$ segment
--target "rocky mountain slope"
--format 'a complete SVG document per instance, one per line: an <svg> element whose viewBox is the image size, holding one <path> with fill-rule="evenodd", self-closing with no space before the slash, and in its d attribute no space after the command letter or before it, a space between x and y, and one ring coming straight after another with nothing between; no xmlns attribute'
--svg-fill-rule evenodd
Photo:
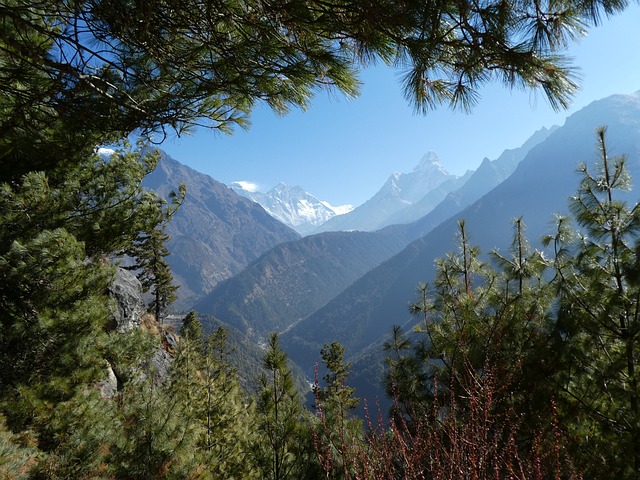
<svg viewBox="0 0 640 480"><path fill-rule="evenodd" d="M168 226L167 232L171 237L169 248L171 253L167 258L179 286L177 308L190 308L193 303L209 292L220 282L233 276L275 245L300 238L297 233L271 216L259 205L238 195L223 184L178 162L163 153L155 171L144 179L144 185L166 197L171 190L176 190L182 182L187 186L187 198Z"/></svg>

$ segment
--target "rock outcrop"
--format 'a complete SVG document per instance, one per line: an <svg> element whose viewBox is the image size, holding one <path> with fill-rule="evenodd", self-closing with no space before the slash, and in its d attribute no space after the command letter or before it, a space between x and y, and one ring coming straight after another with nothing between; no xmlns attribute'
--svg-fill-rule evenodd
<svg viewBox="0 0 640 480"><path fill-rule="evenodd" d="M128 270L118 268L114 281L110 289L110 295L115 300L112 312L112 320L115 325L115 330L119 333L125 333L135 328L140 328L144 305L142 289L142 285L136 276Z"/></svg>
<svg viewBox="0 0 640 480"><path fill-rule="evenodd" d="M109 290L110 296L113 300L111 314L111 330L124 335L136 329L145 329L152 332L159 337L157 345L148 362L140 368L131 380L143 380L150 377L157 383L164 383L169 376L171 363L178 347L179 338L176 334L158 327L153 318L142 320L145 309L141 283L134 274L127 270L118 268L112 285ZM128 376L119 370L118 365L108 365L105 374L105 379L96 385L103 398L114 398L122 387Z"/></svg>

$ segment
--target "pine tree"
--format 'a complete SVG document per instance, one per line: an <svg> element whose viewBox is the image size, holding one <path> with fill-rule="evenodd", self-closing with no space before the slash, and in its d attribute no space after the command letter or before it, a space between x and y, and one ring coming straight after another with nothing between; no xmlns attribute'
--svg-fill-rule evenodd
<svg viewBox="0 0 640 480"><path fill-rule="evenodd" d="M190 342L195 345L196 350L200 349L203 335L203 326L198 317L196 312L192 310L183 318L179 332L181 336L186 342Z"/></svg>
<svg viewBox="0 0 640 480"><path fill-rule="evenodd" d="M323 378L325 386L315 385L316 407L316 417L314 425L314 441L320 465L327 478L332 478L336 479L347 478L353 473L353 459L348 457L356 447L364 444L362 421L352 415L351 411L359 405L359 399L354 396L355 389L347 385L350 364L345 364L343 358L345 348L336 341L329 344L325 344L320 353L328 373Z"/></svg>
<svg viewBox="0 0 640 480"><path fill-rule="evenodd" d="M186 189L184 185L180 185L178 194L171 192L170 197L170 204L165 200L156 197L156 203L154 227L149 230L141 230L127 253L135 260L135 264L126 268L137 270L137 277L141 282L144 292L151 292L151 300L148 306L149 311L153 312L157 321L163 324L163 316L167 309L177 298L177 291L179 287L173 283L173 276L169 265L165 259L170 253L166 244L170 238L165 231L166 225L184 202L186 194Z"/></svg>
<svg viewBox="0 0 640 480"><path fill-rule="evenodd" d="M37 453L36 449L28 445L24 445L24 440L13 434L6 426L4 418L0 417L0 479L5 480L27 480L30 468L34 464Z"/></svg>
<svg viewBox="0 0 640 480"><path fill-rule="evenodd" d="M305 469L304 458L299 454L302 446L299 422L302 417L302 408L294 384L291 372L287 364L287 355L280 349L278 333L270 334L266 353L263 359L263 363L267 373L260 378L261 388L256 406L257 422L256 426L260 436L258 442L254 446L254 454L263 479L278 480L301 478Z"/></svg>
<svg viewBox="0 0 640 480"><path fill-rule="evenodd" d="M235 371L228 362L227 334L222 328L205 337L202 326L195 312L190 312L182 322L180 344L174 364L171 379L171 392L185 407L185 422L191 426L195 443L195 452L200 470L208 472L202 474L203 478L221 479L243 479L258 478L255 466L249 459L249 452L255 437L254 423L255 419L254 405L242 391Z"/></svg>
<svg viewBox="0 0 640 480"><path fill-rule="evenodd" d="M508 255L492 252L493 264L481 262L478 248L471 246L463 221L459 224L458 250L437 261L437 273L433 293L429 294L427 285L420 285L420 298L410 309L422 318L409 338L396 327L392 340L385 345L392 355L388 360L390 367L387 375L388 393L394 397L393 419L398 429L432 428L424 425L425 417L437 423L440 410L454 423L469 425L478 413L472 408L489 408L490 420L506 429L502 432L507 436L517 429L519 455L525 459L536 445L553 450L555 434L552 428L553 401L555 390L549 380L558 368L552 331L551 309L555 292L544 277L549 264L542 254L529 248L524 233L524 225L521 219L515 219L513 244ZM475 405L467 400L473 397L483 405ZM508 438L495 437L495 441L507 442Z"/></svg>
<svg viewBox="0 0 640 480"><path fill-rule="evenodd" d="M453 380L459 372L466 371L468 362L477 367L482 366L485 353L482 334L477 330L487 324L484 315L487 309L488 289L495 286L495 271L480 260L478 248L471 245L465 223L460 221L457 236L458 250L436 261L436 276L433 295L429 293L429 286L425 284L419 286L420 295L417 302L410 305L411 313L422 317L415 329L416 334L409 337L398 327L394 328L391 340L384 343L384 348L389 354L387 361L389 368L386 380L387 392L396 402L394 408L399 409L399 415L419 415L432 409L433 380L437 376L441 385L454 385Z"/></svg>
<svg viewBox="0 0 640 480"><path fill-rule="evenodd" d="M285 5L255 1L225 2L186 0L135 3L116 0L100 3L76 1L27 2L23 0L6 0L0 8L0 45L0 95L12 117L3 127L26 133L19 144L31 154L45 146L38 141L52 132L59 139L71 131L71 140L80 140L85 132L102 132L120 139L134 132L173 129L179 133L201 124L227 131L233 124L246 124L246 115L260 100L282 113L291 105L308 106L313 91L333 86L351 96L357 93L356 69L380 60L403 69L405 94L420 112L444 103L468 109L477 101L479 88L489 80L541 90L555 107L565 106L576 86L561 50L574 38L582 35L586 26L625 8L628 2L617 0L501 3L447 2L430 3L386 2L378 4L334 0L330 3L294 0ZM21 166L17 149L1 148L0 157L11 159L9 170L29 171L34 163ZM53 148L51 162L64 160ZM44 122L46 133L38 129ZM30 145L27 138L37 139Z"/></svg>
<svg viewBox="0 0 640 480"><path fill-rule="evenodd" d="M94 144L89 151L70 152L67 162L48 171L32 172L0 185L0 306L5 313L0 320L0 413L6 417L6 424L14 433L26 432L39 454L33 464L33 478L79 478L85 475L98 477L108 446L118 436L108 422L115 417L109 401L100 398L95 384L105 377L111 300L107 294L116 270L106 257L120 254L129 248L140 232L155 228L157 215L157 196L142 190L141 179L155 166L155 159L141 156L140 151L120 151L107 160L96 154Z"/></svg>
<svg viewBox="0 0 640 480"><path fill-rule="evenodd" d="M324 364L328 371L324 378L325 387L316 387L316 396L319 401L325 403L329 400L339 403L344 411L349 411L356 408L359 403L359 399L354 397L355 389L348 386L347 382L350 371L350 365L344 363L344 347L339 342L335 341L330 344L325 344L321 350L320 354Z"/></svg>
<svg viewBox="0 0 640 480"><path fill-rule="evenodd" d="M562 351L562 368L555 379L560 387L561 417L569 438L574 442L574 451L588 478L637 478L640 473L640 428L639 389L637 375L640 358L638 343L640 332L639 310L640 286L638 279L638 233L640 229L640 210L637 204L632 206L617 197L631 186L625 157L609 157L606 142L606 128L599 128L597 134L600 158L594 174L584 164L579 168L583 178L577 193L571 200L571 210L580 230L572 230L568 219L560 217L556 234L545 239L555 249L555 265L559 302L557 314L557 331Z"/></svg>
<svg viewBox="0 0 640 480"><path fill-rule="evenodd" d="M193 426L188 420L187 406L175 393L170 383L163 384L151 375L145 379L127 384L119 396L118 404L119 431L115 432L111 440L114 444L105 462L111 478L122 479L152 480L167 478L191 478L191 473L198 469L195 446L196 435Z"/></svg>
<svg viewBox="0 0 640 480"><path fill-rule="evenodd" d="M600 160L595 175L583 164L580 168L583 178L577 194L571 200L571 210L580 230L572 230L570 218L559 218L556 234L544 238L545 245L553 247L553 263L528 247L521 218L516 220L511 250L507 256L493 251L494 267L479 263L476 249L470 247L462 224L459 236L459 252L439 261L433 295L428 294L427 286L421 286L421 297L411 309L423 316L420 327L413 335L427 334L428 342L414 342L398 330L387 348L397 356L391 358L389 378L402 408L392 420L410 435L425 427L421 419L429 416L429 392L439 392L440 401L431 404L435 422L441 414L461 425L473 425L479 415L470 399L489 401L488 419L497 426L504 425L517 432L518 448L513 453L523 459L528 452L538 451L533 460L550 472L573 472L572 464L588 478L637 478L640 461L637 451L639 435L637 368L639 327L638 234L640 230L640 209L617 197L631 185L623 157L609 158L603 128L597 131ZM494 438L501 446L508 438ZM483 387L490 386L489 397ZM562 457L566 447L569 458ZM552 266L555 276L548 275Z"/></svg>
<svg viewBox="0 0 640 480"><path fill-rule="evenodd" d="M141 281L144 292L151 292L152 298L148 307L150 311L154 313L156 320L162 324L163 316L167 309L177 298L176 292L179 287L173 284L173 278L169 264L165 260L169 253L166 243L169 239L162 226L154 229L137 240L135 250L137 255L135 268L140 270L138 277Z"/></svg>

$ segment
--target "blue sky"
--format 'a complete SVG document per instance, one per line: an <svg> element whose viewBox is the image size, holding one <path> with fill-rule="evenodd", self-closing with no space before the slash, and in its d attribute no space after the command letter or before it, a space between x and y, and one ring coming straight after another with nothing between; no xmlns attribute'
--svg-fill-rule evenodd
<svg viewBox="0 0 640 480"><path fill-rule="evenodd" d="M469 115L442 107L423 116L414 113L403 97L397 71L381 65L363 71L361 94L357 99L346 99L338 93L319 93L307 111L294 110L284 117L277 116L267 108L258 108L252 115L249 131L236 130L230 137L201 129L188 137L167 139L161 147L177 160L222 182L244 181L258 184L260 191L267 191L279 182L301 186L313 195L334 205L351 204L357 206L375 194L393 171L410 172L428 150L436 152L443 166L451 173L462 174L468 169L475 169L485 157L496 159L504 149L518 147L539 128L563 124L567 116L595 100L617 93L632 93L640 89L640 6L633 3L625 12L605 21L568 52L579 71L582 86L569 110L557 113L553 111L542 93L508 89L497 83L481 90L482 99Z"/></svg>

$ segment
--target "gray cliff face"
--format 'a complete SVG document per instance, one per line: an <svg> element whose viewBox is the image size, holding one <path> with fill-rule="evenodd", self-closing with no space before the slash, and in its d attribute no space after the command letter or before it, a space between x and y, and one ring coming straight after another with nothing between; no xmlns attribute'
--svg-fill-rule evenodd
<svg viewBox="0 0 640 480"><path fill-rule="evenodd" d="M136 329L142 328L142 315L145 310L141 283L133 273L118 267L113 283L110 288L109 293L112 299L111 328L119 334L124 335ZM142 369L135 374L140 381L151 376L156 383L160 384L165 382L169 375L170 366L179 341L176 335L169 331L163 331L154 352L146 365L141 365ZM103 398L113 398L121 389L127 375L120 371L117 365L108 364L105 373L105 379L96 385Z"/></svg>
<svg viewBox="0 0 640 480"><path fill-rule="evenodd" d="M124 269L118 268L114 281L110 289L110 294L114 301L112 313L112 320L115 324L115 330L119 333L125 333L140 327L144 305L143 299L142 286L140 282L134 274Z"/></svg>

